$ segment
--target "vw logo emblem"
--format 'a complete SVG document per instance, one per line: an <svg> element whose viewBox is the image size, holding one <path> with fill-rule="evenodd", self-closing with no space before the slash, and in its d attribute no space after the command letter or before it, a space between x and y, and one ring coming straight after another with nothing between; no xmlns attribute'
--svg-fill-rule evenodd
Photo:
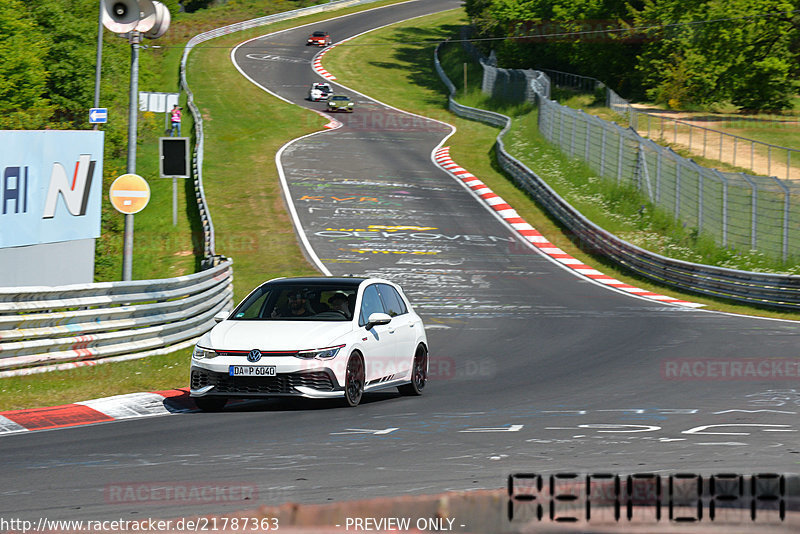
<svg viewBox="0 0 800 534"><path fill-rule="evenodd" d="M260 351L258 349L254 349L247 355L247 360L251 362L256 362L260 360L262 355Z"/></svg>

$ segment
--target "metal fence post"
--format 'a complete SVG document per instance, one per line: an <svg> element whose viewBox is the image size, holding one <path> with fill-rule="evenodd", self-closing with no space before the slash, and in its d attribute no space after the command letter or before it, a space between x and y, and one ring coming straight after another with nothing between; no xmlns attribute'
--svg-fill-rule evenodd
<svg viewBox="0 0 800 534"><path fill-rule="evenodd" d="M768 145L768 170L767 175L770 176L772 175L771 170L771 149L772 147Z"/></svg>
<svg viewBox="0 0 800 534"><path fill-rule="evenodd" d="M674 216L676 220L679 220L680 208L680 203L681 175L680 171L681 167L679 161L676 165L676 176L675 199L675 207Z"/></svg>
<svg viewBox="0 0 800 534"><path fill-rule="evenodd" d="M789 224L790 200L790 193L788 188L781 180L776 177L772 177L784 192L783 224L782 256L783 262L786 262L788 258Z"/></svg>
<svg viewBox="0 0 800 534"><path fill-rule="evenodd" d="M601 177L605 175L605 161L606 141L607 137L606 128L601 124L601 143L600 166L600 173Z"/></svg>
<svg viewBox="0 0 800 534"><path fill-rule="evenodd" d="M727 248L728 238L728 221L729 217L728 200L728 181L720 171L714 169L715 175L719 178L723 188L722 222L722 246Z"/></svg>
<svg viewBox="0 0 800 534"><path fill-rule="evenodd" d="M751 196L751 250L757 250L757 206L758 190L757 186L747 174L743 173L739 174L750 184L752 193Z"/></svg>
<svg viewBox="0 0 800 534"><path fill-rule="evenodd" d="M588 117L586 117L585 148L585 154L584 159L588 162L590 158L590 132L591 122Z"/></svg>
<svg viewBox="0 0 800 534"><path fill-rule="evenodd" d="M703 227L704 189L704 177L701 170L699 169L697 170L698 190L698 231L702 231Z"/></svg>
<svg viewBox="0 0 800 534"><path fill-rule="evenodd" d="M657 154L656 182L656 204L660 203L661 197L661 182L662 160L662 151L658 149Z"/></svg>
<svg viewBox="0 0 800 534"><path fill-rule="evenodd" d="M575 149L575 135L577 124L577 114L573 112L573 118L571 131L570 136L570 155L574 157Z"/></svg>

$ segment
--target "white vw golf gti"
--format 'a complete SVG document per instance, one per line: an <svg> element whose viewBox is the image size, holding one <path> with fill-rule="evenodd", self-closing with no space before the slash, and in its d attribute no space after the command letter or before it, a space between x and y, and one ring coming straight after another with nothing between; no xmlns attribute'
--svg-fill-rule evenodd
<svg viewBox="0 0 800 534"><path fill-rule="evenodd" d="M367 278L308 277L276 279L266 282L250 293L230 314L223 312L216 317L219 323L199 340L194 350L191 365L191 395L200 409L212 411L221 409L229 398L251 398L281 396L296 396L312 398L342 398L349 406L357 406L365 392L392 387L407 395L419 395L426 384L428 367L428 345L422 320L415 312L400 287L386 280Z"/></svg>

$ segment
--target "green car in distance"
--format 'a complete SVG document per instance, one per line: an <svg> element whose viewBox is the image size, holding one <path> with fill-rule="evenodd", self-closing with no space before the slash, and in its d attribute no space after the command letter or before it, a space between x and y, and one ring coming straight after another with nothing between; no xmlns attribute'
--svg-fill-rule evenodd
<svg viewBox="0 0 800 534"><path fill-rule="evenodd" d="M353 112L354 104L350 97L345 95L331 95L328 100L327 107L328 111L334 112L341 111L349 112Z"/></svg>

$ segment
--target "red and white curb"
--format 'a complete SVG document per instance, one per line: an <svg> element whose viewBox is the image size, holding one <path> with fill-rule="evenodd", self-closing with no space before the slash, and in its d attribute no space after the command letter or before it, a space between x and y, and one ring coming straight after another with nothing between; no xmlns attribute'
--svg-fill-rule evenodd
<svg viewBox="0 0 800 534"><path fill-rule="evenodd" d="M312 61L312 69L324 78L331 81L336 80L336 77L324 68L321 63L322 57L335 47L344 43L358 36L352 36L327 47L314 57Z"/></svg>
<svg viewBox="0 0 800 534"><path fill-rule="evenodd" d="M343 125L343 124L325 113L317 110L311 110L330 121L322 127L328 129L334 130L332 129L337 129Z"/></svg>
<svg viewBox="0 0 800 534"><path fill-rule="evenodd" d="M0 412L0 436L8 434L81 426L127 419L160 416L194 411L197 409L193 401L189 398L188 388L163 391L134 393L91 400L60 406Z"/></svg>
<svg viewBox="0 0 800 534"><path fill-rule="evenodd" d="M322 57L332 48L332 46L327 48L320 53L313 59L312 63L312 67L314 71L324 78L331 81L336 80L336 77L330 73L322 66L321 61Z"/></svg>
<svg viewBox="0 0 800 534"><path fill-rule="evenodd" d="M449 154L449 147L442 147L435 151L434 160L438 165L461 181L467 186L527 241L537 248L539 252L551 258L577 274L594 281L643 298L687 307L696 308L704 306L703 304L689 302L669 296L655 293L648 290L636 287L615 279L601 272L573 257L551 243L538 231L523 219L506 201L496 194L479 179L453 161Z"/></svg>

